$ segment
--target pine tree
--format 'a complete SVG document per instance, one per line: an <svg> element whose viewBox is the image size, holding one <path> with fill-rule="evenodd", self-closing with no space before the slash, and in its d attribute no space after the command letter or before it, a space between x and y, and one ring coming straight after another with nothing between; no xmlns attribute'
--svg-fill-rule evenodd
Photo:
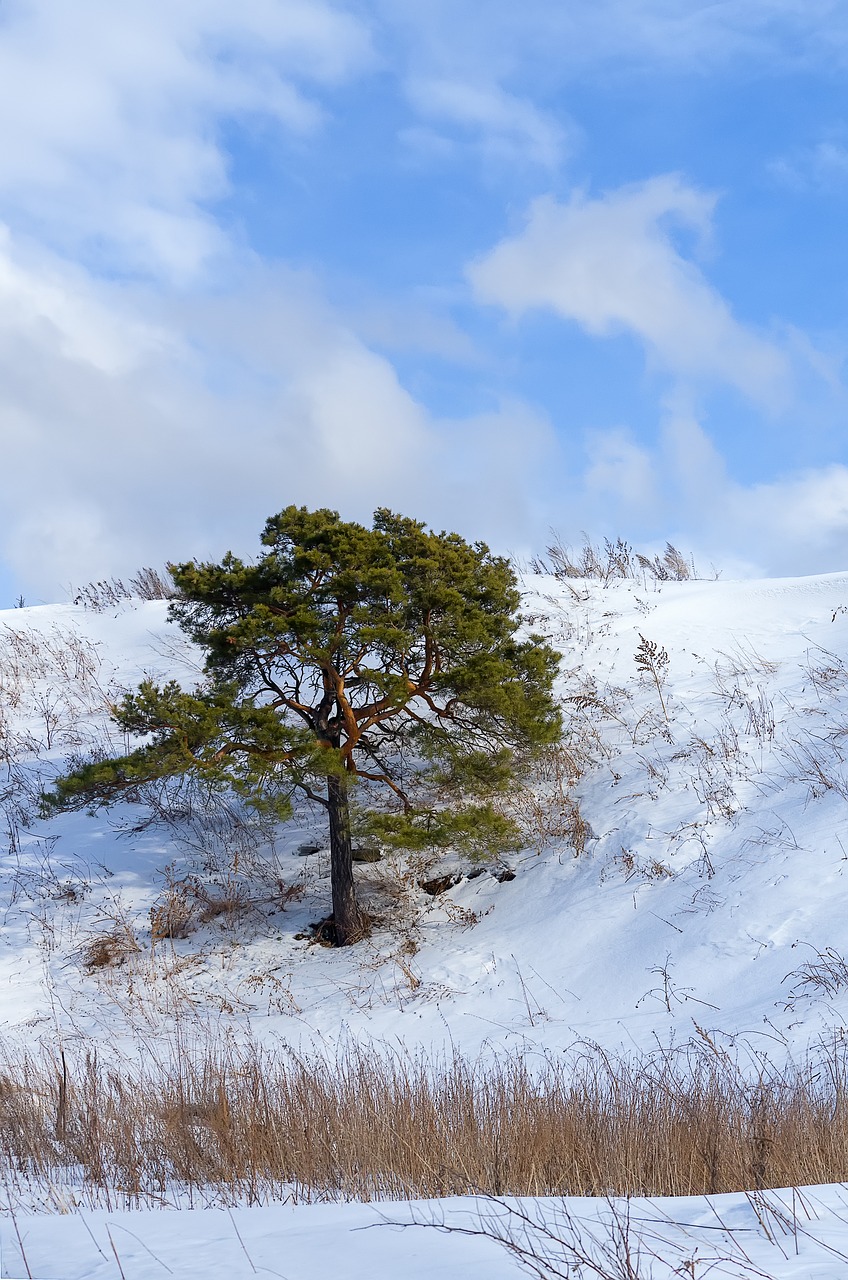
<svg viewBox="0 0 848 1280"><path fill-rule="evenodd" d="M144 782L190 773L237 792L248 803L285 818L296 790L325 808L329 818L333 920L337 945L353 944L368 932L368 921L355 896L351 845L351 792L356 784L366 793L361 822L384 841L401 846L494 846L516 840L514 827L491 806L492 793L514 783L519 763L560 736L562 722L551 691L559 657L538 635L521 636L520 597L512 566L481 543L471 545L455 534L435 533L413 519L378 509L371 528L341 520L336 512L289 507L266 521L261 557L249 564L228 553L219 564L192 562L169 566L179 593L168 614L205 653L205 681L193 691L146 681L112 708L113 718L125 733L147 737L143 746L121 758L92 761L60 779L45 801L48 810L107 806L135 795Z"/></svg>

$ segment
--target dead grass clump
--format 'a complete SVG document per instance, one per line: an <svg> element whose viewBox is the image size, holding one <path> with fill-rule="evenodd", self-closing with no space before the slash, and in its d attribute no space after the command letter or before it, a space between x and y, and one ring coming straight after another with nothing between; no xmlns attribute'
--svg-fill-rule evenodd
<svg viewBox="0 0 848 1280"><path fill-rule="evenodd" d="M195 891L198 923L204 924L216 921L227 922L236 920L253 910L255 906L244 886L235 882L225 886L217 891L198 885Z"/></svg>
<svg viewBox="0 0 848 1280"><path fill-rule="evenodd" d="M622 848L621 852L612 859L616 865L623 873L625 881L629 881L635 878L647 882L657 882L674 877L674 872L668 865L657 858L640 859L629 849Z"/></svg>
<svg viewBox="0 0 848 1280"><path fill-rule="evenodd" d="M115 967L123 964L130 955L137 954L141 949L131 930L117 926L108 932L96 935L88 940L82 951L82 962L85 969L90 972L101 969Z"/></svg>
<svg viewBox="0 0 848 1280"><path fill-rule="evenodd" d="M783 769L787 781L791 783L798 782L806 787L809 799L815 800L832 791L848 802L848 760L844 740L844 730L840 728L825 735L811 735L805 740L798 738L792 739L782 747Z"/></svg>
<svg viewBox="0 0 848 1280"><path fill-rule="evenodd" d="M815 958L803 964L786 976L784 981L795 980L791 993L790 1002L799 996L822 996L832 998L848 986L848 961L832 947L827 947L820 951L813 948Z"/></svg>
<svg viewBox="0 0 848 1280"><path fill-rule="evenodd" d="M152 1048L140 1063L106 1068L90 1055L81 1060L7 1056L0 1072L0 1154L4 1181L21 1197L32 1182L57 1187L83 1178L89 1203L108 1207L167 1201L177 1194L204 1202L255 1202L284 1195L307 1199L429 1198L476 1192L498 1195L678 1196L844 1181L848 1178L848 1050L840 1044L821 1057L779 1068L758 1061L748 1072L707 1039L675 1053L613 1058L588 1045L572 1056L531 1066L521 1057L468 1061L458 1056L436 1060L377 1049L348 1049L332 1060L220 1043L200 1050L176 1046L167 1058L157 1059Z"/></svg>
<svg viewBox="0 0 848 1280"><path fill-rule="evenodd" d="M200 926L216 922L227 925L234 924L256 908L256 904L242 880L229 878L221 884L209 886L194 875L176 879L172 865L165 868L165 884L157 902L151 907L149 912L151 935L153 943L166 939L185 939Z"/></svg>
<svg viewBox="0 0 848 1280"><path fill-rule="evenodd" d="M275 889L272 896L272 901L279 909L284 911L290 902L296 901L303 897L306 891L306 884L302 881L287 884L282 878L278 876L275 883Z"/></svg>
<svg viewBox="0 0 848 1280"><path fill-rule="evenodd" d="M153 942L169 939L183 939L189 936L196 926L196 902L185 883L169 883L159 901L151 907L149 912L151 936Z"/></svg>
<svg viewBox="0 0 848 1280"><path fill-rule="evenodd" d="M245 880L229 877L212 884L205 883L197 876L192 875L178 880L173 878L173 867L166 868L166 884L159 900L150 911L151 931L154 942L166 938L185 938L200 926L216 923L226 927L233 927L264 905L271 905L278 910L285 910L287 904L303 896L306 887L303 882L287 884L277 875L267 894L254 895Z"/></svg>

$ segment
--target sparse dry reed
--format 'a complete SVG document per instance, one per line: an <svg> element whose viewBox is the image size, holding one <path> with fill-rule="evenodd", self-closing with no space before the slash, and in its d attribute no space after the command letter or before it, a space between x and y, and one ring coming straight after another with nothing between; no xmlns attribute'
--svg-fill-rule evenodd
<svg viewBox="0 0 848 1280"><path fill-rule="evenodd" d="M663 553L647 556L640 553L622 538L604 539L603 546L594 543L584 534L583 545L576 550L564 542L558 533L552 529L552 541L546 548L546 557L535 557L531 562L531 569L536 573L551 574L561 580L576 579L596 579L605 584L618 579L629 579L663 581L683 581L698 577L692 557L687 558L668 541Z"/></svg>
<svg viewBox="0 0 848 1280"><path fill-rule="evenodd" d="M568 841L576 856L583 853L592 835L590 827L581 814L579 805L572 792L582 775L584 764L580 757L579 744L557 744L541 752L534 765L531 784L515 789L496 801L503 813L517 822L523 838L529 846L540 852L554 844Z"/></svg>
<svg viewBox="0 0 848 1280"><path fill-rule="evenodd" d="M95 612L102 612L120 605L127 600L135 599L147 601L175 598L179 594L172 579L169 567L162 570L147 566L142 568L126 583L121 579L114 577L91 582L74 590L72 594L72 602Z"/></svg>
<svg viewBox="0 0 848 1280"><path fill-rule="evenodd" d="M302 1058L288 1051L224 1045L199 1051L172 1049L170 1057L108 1067L94 1058L7 1056L0 1077L0 1157L5 1181L22 1198L37 1187L75 1187L83 1202L108 1206L190 1201L256 1202L278 1197L352 1199L438 1197L475 1191L496 1195L687 1195L848 1180L848 1056L841 1045L805 1063L746 1071L709 1041L674 1053L615 1059L592 1047L532 1064L517 1056L471 1062L458 1056L438 1061L377 1049L349 1048L334 1059Z"/></svg>

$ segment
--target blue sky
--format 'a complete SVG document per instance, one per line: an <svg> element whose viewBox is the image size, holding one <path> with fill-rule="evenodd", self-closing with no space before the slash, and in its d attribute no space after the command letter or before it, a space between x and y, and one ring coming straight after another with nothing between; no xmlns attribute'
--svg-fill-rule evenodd
<svg viewBox="0 0 848 1280"><path fill-rule="evenodd" d="M811 573L848 568L848 476L845 369L848 286L848 7L829 0L524 0L358 0L350 4L308 0L76 0L12 0L0 10L0 426L3 444L0 603L62 599L71 585L167 560L253 550L265 516L291 502L331 506L358 520L384 504L524 556L543 547L551 527L565 540L621 535L647 548L673 541L725 575Z"/></svg>

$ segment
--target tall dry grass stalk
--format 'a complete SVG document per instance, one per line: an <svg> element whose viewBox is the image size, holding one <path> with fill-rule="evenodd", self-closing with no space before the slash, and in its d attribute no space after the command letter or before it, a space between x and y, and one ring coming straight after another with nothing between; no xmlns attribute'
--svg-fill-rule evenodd
<svg viewBox="0 0 848 1280"><path fill-rule="evenodd" d="M496 1195L687 1195L848 1180L848 1059L842 1046L806 1062L749 1074L711 1045L659 1056L613 1058L591 1048L530 1066L518 1056L472 1063L457 1056L436 1062L375 1049L349 1048L336 1059L303 1059L287 1051L229 1046L193 1051L185 1047L120 1069L86 1058L7 1056L0 1077L0 1157L4 1182L23 1204L47 1188L65 1188L83 1203L110 1207L157 1203L257 1202L284 1196L307 1200L439 1197L475 1191Z"/></svg>
<svg viewBox="0 0 848 1280"><path fill-rule="evenodd" d="M530 566L533 572L551 574L560 579L597 579L605 584L617 579L629 579L663 581L682 581L699 577L692 557L687 558L668 541L663 553L646 557L619 536L615 541L605 537L602 546L595 544L584 534L584 544L576 550L564 542L558 533L552 529L552 543L546 547L546 557L534 557Z"/></svg>

